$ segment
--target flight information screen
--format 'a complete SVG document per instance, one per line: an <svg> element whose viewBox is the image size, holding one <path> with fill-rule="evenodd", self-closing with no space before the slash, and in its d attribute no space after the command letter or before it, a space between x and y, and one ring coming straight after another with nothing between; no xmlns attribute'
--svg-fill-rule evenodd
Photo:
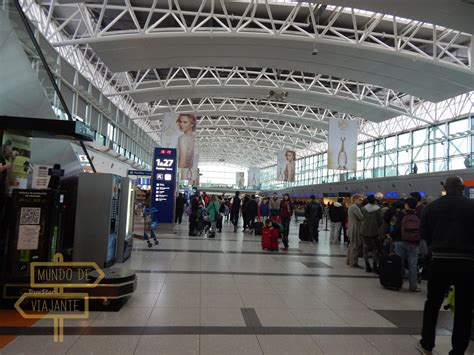
<svg viewBox="0 0 474 355"><path fill-rule="evenodd" d="M157 212L154 216L154 220L159 223L174 223L175 196L176 182L176 149L168 148L155 148L152 175L152 207L156 208Z"/></svg>

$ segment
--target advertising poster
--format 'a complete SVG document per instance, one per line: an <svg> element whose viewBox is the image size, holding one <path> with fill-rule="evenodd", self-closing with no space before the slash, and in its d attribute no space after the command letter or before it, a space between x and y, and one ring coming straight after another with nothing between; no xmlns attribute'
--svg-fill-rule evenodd
<svg viewBox="0 0 474 355"><path fill-rule="evenodd" d="M246 186L245 185L245 173L243 172L236 172L236 185L240 187Z"/></svg>
<svg viewBox="0 0 474 355"><path fill-rule="evenodd" d="M193 167L195 140L197 120L195 115L191 113L181 113L179 114L171 112L164 114L162 129L161 143L162 147L171 148L176 148L177 150L178 161L177 166L178 169L189 169Z"/></svg>
<svg viewBox="0 0 474 355"><path fill-rule="evenodd" d="M345 120L332 118L329 122L328 153L328 169L356 171L357 159L357 147L358 125L358 120Z"/></svg>
<svg viewBox="0 0 474 355"><path fill-rule="evenodd" d="M169 224L174 223L175 197L177 164L176 153L176 149L168 148L155 148L152 175L152 207L157 208L156 221L160 224Z"/></svg>
<svg viewBox="0 0 474 355"><path fill-rule="evenodd" d="M25 189L27 186L27 178L30 165L31 145L31 139L27 137L17 135L4 131L3 134L1 156L5 161L10 163L11 167L7 171L7 180L6 184L9 191L15 188L20 188Z"/></svg>
<svg viewBox="0 0 474 355"><path fill-rule="evenodd" d="M248 186L257 187L261 186L260 185L260 169L256 167L250 167L248 173Z"/></svg>
<svg viewBox="0 0 474 355"><path fill-rule="evenodd" d="M283 149L278 152L277 159L277 181L294 182L296 174L296 151L289 149Z"/></svg>
<svg viewBox="0 0 474 355"><path fill-rule="evenodd" d="M197 151L195 151L193 159L193 164L192 168L185 168L179 169L179 177L181 181L187 181L189 187L190 186L199 186L199 168L198 170L199 155Z"/></svg>

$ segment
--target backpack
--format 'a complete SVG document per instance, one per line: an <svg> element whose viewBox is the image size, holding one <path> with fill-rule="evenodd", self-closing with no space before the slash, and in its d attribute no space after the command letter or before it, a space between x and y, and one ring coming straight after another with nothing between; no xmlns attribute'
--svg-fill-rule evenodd
<svg viewBox="0 0 474 355"><path fill-rule="evenodd" d="M409 212L403 218L401 222L401 237L403 241L412 242L419 242L420 240L419 227L420 229L420 219L415 213Z"/></svg>

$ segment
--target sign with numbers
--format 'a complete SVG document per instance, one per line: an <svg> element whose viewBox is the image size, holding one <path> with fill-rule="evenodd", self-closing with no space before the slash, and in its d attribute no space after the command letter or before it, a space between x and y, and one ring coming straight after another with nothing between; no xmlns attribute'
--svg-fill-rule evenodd
<svg viewBox="0 0 474 355"><path fill-rule="evenodd" d="M156 216L152 216L154 220L159 223L174 223L175 198L176 180L176 168L177 164L176 159L177 156L175 148L155 148L152 175L152 207L156 208L157 210Z"/></svg>

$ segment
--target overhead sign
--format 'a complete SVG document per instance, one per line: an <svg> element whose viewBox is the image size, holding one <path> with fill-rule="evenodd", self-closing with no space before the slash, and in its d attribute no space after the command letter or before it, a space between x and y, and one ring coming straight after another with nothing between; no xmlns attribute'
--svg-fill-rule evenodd
<svg viewBox="0 0 474 355"><path fill-rule="evenodd" d="M177 163L176 158L177 156L175 148L155 148L152 175L152 207L156 208L157 212L153 219L158 223L169 224L174 223L175 197L176 181L176 171Z"/></svg>
<svg viewBox="0 0 474 355"><path fill-rule="evenodd" d="M147 170L148 171L134 170L128 170L128 176L151 176L152 174L152 172Z"/></svg>

